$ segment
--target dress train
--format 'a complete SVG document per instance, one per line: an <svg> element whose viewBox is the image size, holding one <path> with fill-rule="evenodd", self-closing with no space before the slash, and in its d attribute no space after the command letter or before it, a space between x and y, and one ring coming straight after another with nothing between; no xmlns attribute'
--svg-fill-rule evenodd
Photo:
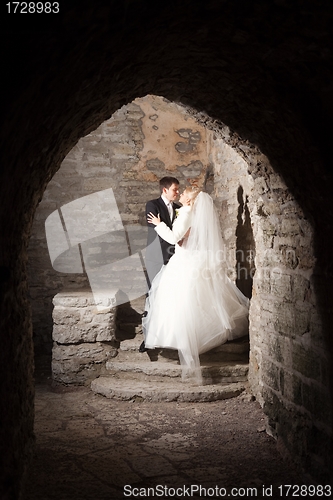
<svg viewBox="0 0 333 500"><path fill-rule="evenodd" d="M223 268L210 270L202 266L181 247L177 245L175 254L161 270L155 278L146 301L147 316L143 320L143 328L145 335L145 344L147 348L154 348L159 347L177 349L182 367L182 380L192 380L202 384L199 355L212 349L228 341L245 335L248 330L248 311L249 301L226 275ZM216 277L218 271L221 275L217 281Z"/></svg>

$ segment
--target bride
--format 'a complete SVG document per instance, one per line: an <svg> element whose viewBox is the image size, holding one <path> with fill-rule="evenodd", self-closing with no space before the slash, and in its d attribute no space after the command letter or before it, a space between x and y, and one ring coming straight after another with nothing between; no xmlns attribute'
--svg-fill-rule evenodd
<svg viewBox="0 0 333 500"><path fill-rule="evenodd" d="M178 212L172 230L151 213L147 217L148 222L154 224L156 232L165 240L171 244L175 244L175 254L154 278L146 303L147 314L142 321L146 349L158 347L177 349L182 367L182 381L194 379L198 383L202 383L199 355L230 340L247 334L249 301L227 276L227 265L225 259L225 252L218 218L211 196L195 187L187 187L178 199L182 205Z"/></svg>

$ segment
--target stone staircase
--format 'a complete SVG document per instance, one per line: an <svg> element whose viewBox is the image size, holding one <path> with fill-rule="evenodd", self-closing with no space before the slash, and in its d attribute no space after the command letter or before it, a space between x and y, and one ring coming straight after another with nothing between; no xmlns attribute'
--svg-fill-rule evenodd
<svg viewBox="0 0 333 500"><path fill-rule="evenodd" d="M106 363L106 369L104 374L92 381L91 386L93 391L106 397L125 400L141 400L158 402L165 401L181 401L185 402L212 401L220 399L225 399L237 396L247 388L249 347L248 336L228 343L200 356L203 381L203 386L181 381L181 369L177 351L169 349L154 349L141 354L138 349L143 339L141 327L141 318L144 308L144 300L140 298L119 308L117 318L117 331L116 336L120 344L117 356Z"/></svg>

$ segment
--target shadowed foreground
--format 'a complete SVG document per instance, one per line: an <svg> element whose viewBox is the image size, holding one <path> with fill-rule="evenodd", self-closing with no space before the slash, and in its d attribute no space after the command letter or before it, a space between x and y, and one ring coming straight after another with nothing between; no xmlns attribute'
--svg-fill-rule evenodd
<svg viewBox="0 0 333 500"><path fill-rule="evenodd" d="M145 497L155 498L180 497L191 496L191 490L185 490L193 485L192 496L201 498L222 498L225 487L228 495L232 488L244 488L239 493L233 492L233 498L246 498L262 496L263 487L273 486L273 495L265 494L271 498L281 498L278 486L285 484L300 485L305 483L305 479L294 466L281 458L277 450L276 442L265 433L265 417L258 403L247 394L231 399L208 403L150 403L139 401L124 401L110 400L93 393L87 388L52 388L49 380L40 381L36 386L36 454L30 472L24 500L104 500ZM158 486L154 493L147 488ZM176 495L175 488L182 488ZM133 488L146 488L139 491Z"/></svg>

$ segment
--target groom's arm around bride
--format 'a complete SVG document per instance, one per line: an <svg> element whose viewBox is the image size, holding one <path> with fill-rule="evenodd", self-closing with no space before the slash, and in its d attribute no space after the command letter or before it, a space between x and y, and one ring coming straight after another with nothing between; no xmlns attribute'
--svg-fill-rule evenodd
<svg viewBox="0 0 333 500"><path fill-rule="evenodd" d="M159 214L160 219L171 229L176 216L176 209L181 206L175 202L179 194L179 181L174 177L164 177L159 181L160 186L161 196L156 199L148 201L146 205L146 220L149 213L153 213L157 217ZM167 264L169 260L174 253L174 246L166 241L158 235L153 224L148 223L148 230L147 245L145 259L147 274L147 278L149 289L154 278L161 268L163 264Z"/></svg>

